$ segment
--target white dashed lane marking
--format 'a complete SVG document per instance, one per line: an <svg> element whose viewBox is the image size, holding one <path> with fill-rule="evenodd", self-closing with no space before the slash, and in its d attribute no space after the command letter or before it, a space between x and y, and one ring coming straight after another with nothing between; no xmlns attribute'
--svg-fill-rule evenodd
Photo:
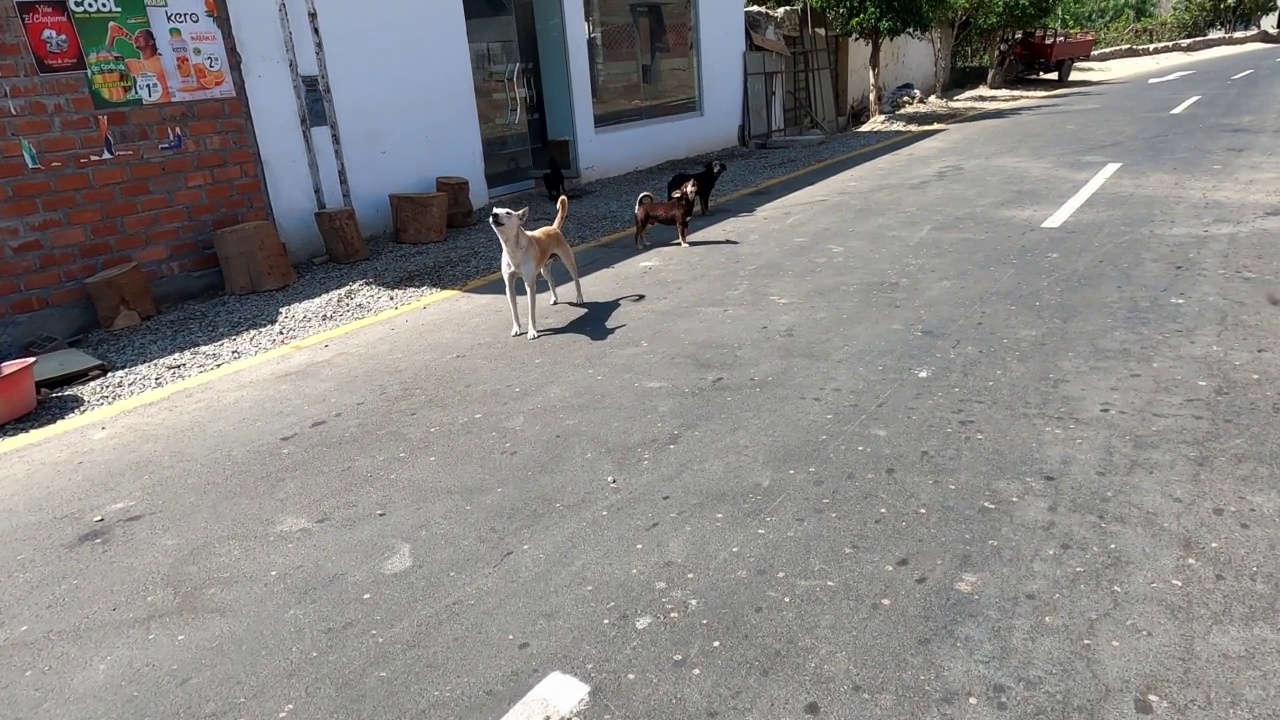
<svg viewBox="0 0 1280 720"><path fill-rule="evenodd" d="M1255 72L1251 69L1239 73L1231 77L1230 80L1236 80L1244 77Z"/></svg>
<svg viewBox="0 0 1280 720"><path fill-rule="evenodd" d="M1171 110L1169 114L1180 114L1203 96L1193 96L1186 100Z"/></svg>
<svg viewBox="0 0 1280 720"><path fill-rule="evenodd" d="M565 720L584 708L587 704L590 687L574 677L558 672L553 672L541 681L510 710L503 716L502 720Z"/></svg>
<svg viewBox="0 0 1280 720"><path fill-rule="evenodd" d="M1078 191L1069 199L1052 215L1042 223L1041 228L1058 228L1077 210L1121 167L1123 163L1109 163L1097 173Z"/></svg>

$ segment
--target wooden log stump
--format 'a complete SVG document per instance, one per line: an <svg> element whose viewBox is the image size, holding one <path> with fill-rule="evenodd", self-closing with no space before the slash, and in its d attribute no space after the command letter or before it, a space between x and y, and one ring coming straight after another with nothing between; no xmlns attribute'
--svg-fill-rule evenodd
<svg viewBox="0 0 1280 720"><path fill-rule="evenodd" d="M296 280L296 273L289 261L286 247L280 240L276 226L271 221L255 221L226 228L213 233L213 242L223 274L226 294L241 295L280 289L293 284Z"/></svg>
<svg viewBox="0 0 1280 720"><path fill-rule="evenodd" d="M157 310L149 286L138 263L130 262L110 268L86 279L83 283L94 306L101 326L112 331L139 325L143 320L156 316Z"/></svg>
<svg viewBox="0 0 1280 720"><path fill-rule="evenodd" d="M393 194L389 196L396 241L411 244L420 244L441 242L445 239L447 228L448 197L444 192L426 193Z"/></svg>
<svg viewBox="0 0 1280 720"><path fill-rule="evenodd" d="M466 178L450 176L436 177L436 191L447 194L447 226L451 228L468 227L475 224L477 220L475 211L470 199L469 182Z"/></svg>
<svg viewBox="0 0 1280 720"><path fill-rule="evenodd" d="M322 210L315 213L315 219L329 259L335 263L344 264L362 261L370 258L370 250L360 231L355 210L349 207Z"/></svg>

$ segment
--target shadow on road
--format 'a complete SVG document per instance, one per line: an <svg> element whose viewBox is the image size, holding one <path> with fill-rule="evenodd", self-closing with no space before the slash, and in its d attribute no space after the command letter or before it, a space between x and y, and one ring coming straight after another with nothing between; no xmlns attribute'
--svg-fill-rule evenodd
<svg viewBox="0 0 1280 720"><path fill-rule="evenodd" d="M643 294L632 294L612 300L580 303L567 303L573 307L582 308L586 311L559 328L539 328L540 335L579 335L595 342L605 341L618 330L626 326L625 324L609 327L608 323L612 317L621 307L623 302L640 303L647 297Z"/></svg>

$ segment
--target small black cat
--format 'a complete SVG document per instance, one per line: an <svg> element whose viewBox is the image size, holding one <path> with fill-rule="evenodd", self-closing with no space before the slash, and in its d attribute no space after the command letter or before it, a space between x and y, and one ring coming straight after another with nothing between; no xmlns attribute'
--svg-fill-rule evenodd
<svg viewBox="0 0 1280 720"><path fill-rule="evenodd" d="M562 195L567 195L565 184L565 177L556 158L552 156L549 161L549 171L543 174L542 179L550 200L555 201Z"/></svg>

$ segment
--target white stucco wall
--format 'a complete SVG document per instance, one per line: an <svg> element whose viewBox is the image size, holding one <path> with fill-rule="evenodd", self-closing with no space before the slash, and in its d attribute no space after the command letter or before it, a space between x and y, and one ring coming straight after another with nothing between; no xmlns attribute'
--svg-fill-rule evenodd
<svg viewBox="0 0 1280 720"><path fill-rule="evenodd" d="M625 173L664 162L737 145L744 89L743 54L745 50L743 7L737 0L699 0L697 26L701 84L701 114L683 119L667 118L599 129L595 129L591 96L587 38L584 32L570 32L567 39L574 103L578 154L584 182ZM586 22L583 2L570 0L564 3L565 23L568 28L585 28Z"/></svg>
<svg viewBox="0 0 1280 720"><path fill-rule="evenodd" d="M436 175L458 175L470 179L473 204L481 206L487 195L462 6L460 2L392 2L371 13L369 4L347 0L315 0L353 205L366 236L390 230L389 193L432 191ZM242 59L246 88L276 223L294 258L312 257L324 252L314 223L315 201L298 115L296 97L287 64L277 0L228 0L230 18ZM287 0L301 73L316 73L316 62L303 0ZM325 129L314 131L327 200L338 200L335 156Z"/></svg>
<svg viewBox="0 0 1280 720"><path fill-rule="evenodd" d="M934 91L935 70L933 46L926 40L919 40L909 37L899 37L884 44L881 53L881 89L887 91L904 83L911 83L921 92L927 94ZM859 40L846 40L848 47L844 56L847 60L846 72L843 79L846 83L844 98L866 101L870 91L869 69L870 45Z"/></svg>
<svg viewBox="0 0 1280 720"><path fill-rule="evenodd" d="M315 0L349 185L363 233L370 236L390 231L389 193L432 191L436 175L459 175L471 181L472 202L478 209L489 201L463 9L460 0L387 0L371 13L369 4L347 0ZM585 17L580 0L563 0L577 155L583 182L611 176L675 159L736 145L742 104L744 35L741 4L733 0L700 0L698 22L702 113L680 119L663 119L595 130L591 96ZM275 221L295 261L316 256L324 251L313 220L316 204L276 0L227 0ZM319 165L323 194L331 208L342 205L336 158L327 127L310 130ZM318 73L304 0L286 0L301 75Z"/></svg>

